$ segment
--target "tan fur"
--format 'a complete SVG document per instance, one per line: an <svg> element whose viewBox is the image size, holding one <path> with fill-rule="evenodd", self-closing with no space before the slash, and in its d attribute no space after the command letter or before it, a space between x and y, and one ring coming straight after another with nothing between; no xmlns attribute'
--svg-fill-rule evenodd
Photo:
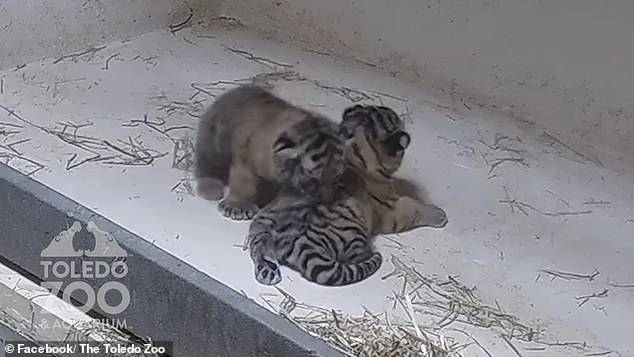
<svg viewBox="0 0 634 357"><path fill-rule="evenodd" d="M258 182L260 178L276 182L282 174L281 169L278 165L271 149L275 140L283 132L307 117L304 113L291 107L284 108L274 103L263 101L259 103L255 102L247 109L237 130L235 139L237 148L236 155L230 169L228 185L229 192L225 202L240 207L246 205L254 204Z"/></svg>
<svg viewBox="0 0 634 357"><path fill-rule="evenodd" d="M395 157L390 155L387 148L380 143L387 137L381 137L370 139L366 127L360 125L355 129L346 151L346 158L349 168L342 178L341 184L345 190L359 201L365 216L371 235L399 233L422 227L443 228L448 221L445 211L435 205L423 203L414 198L401 195L396 188L396 181L392 175L400 167L402 160L402 154ZM382 133L387 136L394 133Z"/></svg>
<svg viewBox="0 0 634 357"><path fill-rule="evenodd" d="M360 205L371 235L400 233L422 227L443 228L447 223L446 213L437 206L420 202L414 198L400 195L396 190L394 179L387 179L370 175L354 170L348 170L341 179L346 191L356 198Z"/></svg>
<svg viewBox="0 0 634 357"><path fill-rule="evenodd" d="M255 280L265 285L277 285L282 279L280 266L285 266L300 273L306 280L327 286L342 286L357 283L375 274L382 264L383 256L374 247L372 238L379 234L402 232L423 226L442 227L447 223L446 213L436 206L423 204L414 199L398 193L393 175L400 167L406 149L411 141L409 135L404 131L402 122L394 111L386 107L364 106L359 105L345 109L339 131L346 142L345 153L346 169L338 182L334 201L328 202L308 197L292 187L285 187L272 202L259 211L250 225L247 241L254 267Z"/></svg>
<svg viewBox="0 0 634 357"><path fill-rule="evenodd" d="M268 182L278 184L288 182L293 185L301 185L305 179L329 181L328 173L337 176L343 168L343 142L338 143L336 124L323 117L295 106L261 88L253 86L242 86L227 92L217 99L200 120L195 153L195 174L198 195L210 200L217 200L223 197L224 186L228 186L228 194L219 204L219 210L223 215L236 220L250 219L257 211L256 198L260 184ZM322 160L331 160L324 167L328 174L324 174L320 171L309 169L314 163L305 157L311 154L306 148L317 135L325 135L332 145L323 150L329 150ZM273 146L285 135L293 141L293 146L275 151ZM337 162L337 152L341 159Z"/></svg>

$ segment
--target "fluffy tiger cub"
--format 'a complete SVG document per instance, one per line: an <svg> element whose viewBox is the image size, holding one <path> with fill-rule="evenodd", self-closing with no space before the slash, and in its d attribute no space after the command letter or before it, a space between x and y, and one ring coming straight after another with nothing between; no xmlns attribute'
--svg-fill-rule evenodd
<svg viewBox="0 0 634 357"><path fill-rule="evenodd" d="M231 89L218 98L202 117L199 125L195 147L194 174L198 196L213 201L223 199L224 188L228 185L228 194L217 206L223 216L236 220L247 220L252 218L258 210L256 195L261 184L266 183L288 184L308 196L316 196L323 200L331 200L334 183L345 167L344 154L344 143L338 132L338 124L326 118L293 105L260 87L249 85Z"/></svg>
<svg viewBox="0 0 634 357"><path fill-rule="evenodd" d="M281 281L280 264L299 272L307 280L326 286L340 286L352 284L363 280L374 274L382 264L382 255L374 250L371 238L380 233L400 232L420 226L444 227L447 220L444 211L434 206L420 204L410 198L397 196L391 176L401 165L404 153L410 142L410 136L403 130L403 124L394 111L386 107L366 106L353 106L344 111L340 131L349 142L346 151L347 169L338 185L340 190L336 195L340 198L333 202L321 202L317 199L303 196L298 190L286 186L273 202L258 213L251 224L247 240L254 266L256 281L266 285L275 285Z"/></svg>
<svg viewBox="0 0 634 357"><path fill-rule="evenodd" d="M357 105L345 109L340 127L340 131L348 143L345 156L349 168L341 179L341 183L347 192L358 200L363 208L366 221L371 235L399 233L422 227L444 228L448 221L447 216L444 210L432 204L425 204L411 197L401 195L397 190L394 174L401 166L404 154L411 141L411 137L404 129L404 123L392 109L382 106L366 106Z"/></svg>

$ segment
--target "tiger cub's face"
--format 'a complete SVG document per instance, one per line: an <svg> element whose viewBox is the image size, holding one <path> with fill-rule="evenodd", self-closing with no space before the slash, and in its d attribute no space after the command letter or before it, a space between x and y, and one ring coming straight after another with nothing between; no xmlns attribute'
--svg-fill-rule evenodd
<svg viewBox="0 0 634 357"><path fill-rule="evenodd" d="M312 117L297 124L281 134L274 144L273 151L277 165L281 168L282 180L288 183L295 188L313 197L323 201L331 201L334 197L335 184L344 171L345 167L344 148L344 140L339 133L337 124L327 119L318 117Z"/></svg>
<svg viewBox="0 0 634 357"><path fill-rule="evenodd" d="M405 151L410 144L412 137L405 131L403 122L392 109L382 106L369 106L355 105L344 110L340 127L340 132L346 141L345 156L347 162L354 167L367 173L382 176L386 178L391 177L401 166Z"/></svg>

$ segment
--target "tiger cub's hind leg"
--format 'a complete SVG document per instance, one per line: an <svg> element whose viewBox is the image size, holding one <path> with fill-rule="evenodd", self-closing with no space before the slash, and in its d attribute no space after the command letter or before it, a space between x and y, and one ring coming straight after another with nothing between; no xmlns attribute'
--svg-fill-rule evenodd
<svg viewBox="0 0 634 357"><path fill-rule="evenodd" d="M224 184L219 180L215 178L209 177L202 178L196 178L196 194L201 197L207 200L212 201L216 201L222 199L224 191Z"/></svg>
<svg viewBox="0 0 634 357"><path fill-rule="evenodd" d="M382 212L380 229L380 233L385 234L400 233L423 227L443 228L449 222L445 211L439 207L431 204L424 204L410 197L402 196L394 204L392 209Z"/></svg>
<svg viewBox="0 0 634 357"><path fill-rule="evenodd" d="M418 214L415 227L423 227L442 228L446 226L448 222L448 218L446 212L441 208L435 205L431 204L427 204L419 203Z"/></svg>
<svg viewBox="0 0 634 357"><path fill-rule="evenodd" d="M226 217L235 220L248 220L253 218L258 211L258 207L255 203L258 179L249 167L241 163L236 163L231 166L229 177L229 191L227 197L219 203L218 208L221 214Z"/></svg>
<svg viewBox="0 0 634 357"><path fill-rule="evenodd" d="M194 163L194 175L196 186L196 193L198 196L211 201L216 201L223 198L225 185L221 178L228 172L229 165L224 163L214 163L209 157L214 155L207 152L211 148L202 141L198 140L195 152Z"/></svg>

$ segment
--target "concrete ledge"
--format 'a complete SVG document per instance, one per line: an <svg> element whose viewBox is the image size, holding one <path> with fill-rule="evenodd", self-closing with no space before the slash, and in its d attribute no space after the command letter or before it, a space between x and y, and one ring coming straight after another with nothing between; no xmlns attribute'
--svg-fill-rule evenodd
<svg viewBox="0 0 634 357"><path fill-rule="evenodd" d="M125 319L128 330L140 336L151 336L154 340L173 341L175 356L294 356L336 356L341 355L324 343L308 335L286 320L273 314L222 284L151 244L146 240L131 233L68 198L4 165L0 165L0 188L2 203L0 210L0 256L36 277L44 280L44 270L41 264L40 254L49 244L54 237L77 221L85 228L90 221L111 235L128 254L125 261L129 269L128 275L118 280L129 289L131 303L125 311L115 316L106 313L96 305L95 311L107 318ZM81 279L97 290L104 282L98 279ZM70 295L83 304L86 300L86 294L79 292Z"/></svg>
<svg viewBox="0 0 634 357"><path fill-rule="evenodd" d="M7 349L16 348L15 342L22 343L29 341L25 345L33 347L37 346L42 347L44 342L51 342L54 346L62 340L78 352L70 354L74 356L82 353L82 345L89 345L103 347L101 343L115 343L124 348L134 347L145 348L145 343L131 339L123 333L110 325L102 323L93 319L78 309L52 294L46 289L30 280L24 276L0 264L0 328L0 347L0 357L4 357L4 353ZM93 350L92 354L99 356L110 355L104 349L99 352ZM165 354L169 349L169 345L165 344L161 350ZM156 357L163 356L156 353L148 353L147 357ZM48 357L54 354L44 354Z"/></svg>

